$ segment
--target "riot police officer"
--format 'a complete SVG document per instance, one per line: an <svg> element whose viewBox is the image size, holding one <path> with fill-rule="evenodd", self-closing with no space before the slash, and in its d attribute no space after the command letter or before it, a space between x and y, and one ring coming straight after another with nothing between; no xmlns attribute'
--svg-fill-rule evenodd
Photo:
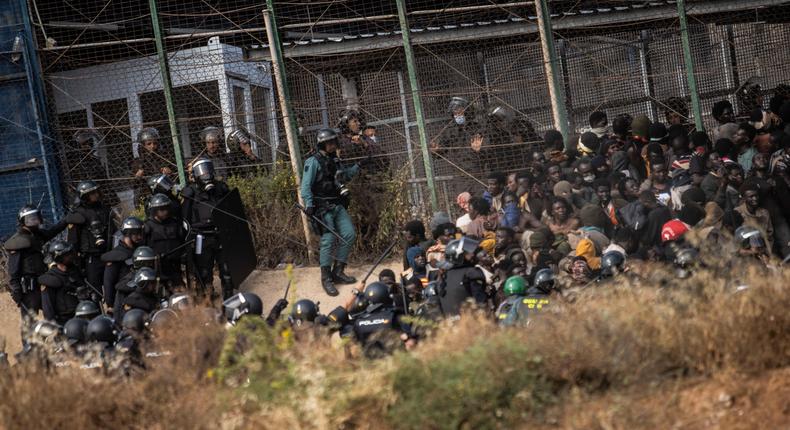
<svg viewBox="0 0 790 430"><path fill-rule="evenodd" d="M509 326L521 323L525 323L530 314L541 311L542 309L550 304L550 294L553 288L554 282L553 272L549 269L541 269L536 275L536 285L527 290L526 281L522 276L513 276L507 279L504 286L504 291L507 297L497 310L496 314L498 324L505 326Z"/></svg>
<svg viewBox="0 0 790 430"><path fill-rule="evenodd" d="M83 181L78 184L77 189L80 201L69 216L68 241L73 244L81 259L83 275L88 283L95 288L99 288L103 281L104 264L101 260L101 255L110 250L110 238L114 232L114 228L111 218L110 208L102 203L99 185L92 181Z"/></svg>
<svg viewBox="0 0 790 430"><path fill-rule="evenodd" d="M210 126L203 129L200 134L200 139L204 144L203 157L212 161L215 174L218 179L224 181L228 176L228 163L226 151L223 145L222 131L219 127Z"/></svg>
<svg viewBox="0 0 790 430"><path fill-rule="evenodd" d="M320 250L321 281L324 289L329 296L337 296L338 292L333 283L353 284L357 280L344 273L350 251L356 236L355 230L350 217L346 209L348 189L345 184L358 173L360 166L356 164L348 168L341 166L336 154L339 142L337 133L330 129L322 129L317 135L316 151L305 161L301 187L301 193L308 216L317 218L335 231L342 239L337 245L334 268L332 265L332 251L336 238L334 233L320 226L315 226L321 235Z"/></svg>
<svg viewBox="0 0 790 430"><path fill-rule="evenodd" d="M263 314L263 304L259 296L253 293L246 292L234 295L226 299L223 303L224 312L227 323L232 326L237 324L240 319L247 315L260 318Z"/></svg>
<svg viewBox="0 0 790 430"><path fill-rule="evenodd" d="M155 194L148 203L149 218L145 221L144 234L144 241L147 246L151 247L160 258L159 275L171 287L181 284L181 260L184 253L179 247L185 242L186 233L183 223L177 218L172 215L172 201L164 194Z"/></svg>
<svg viewBox="0 0 790 430"><path fill-rule="evenodd" d="M43 227L43 220L39 209L30 205L25 205L17 214L18 228L16 233L4 243L4 247L8 253L7 270L12 300L19 307L23 317L27 317L28 313L37 314L41 307L41 293L37 278L47 271L42 250L45 243L53 238L66 227L65 219L50 228Z"/></svg>
<svg viewBox="0 0 790 430"><path fill-rule="evenodd" d="M213 270L215 263L219 268L223 299L229 298L233 293L234 287L221 245L218 239L216 226L212 223L212 212L215 207L229 192L227 185L223 182L216 179L214 175L214 167L212 161L206 158L202 158L195 161L192 166L192 173L194 181L181 192L184 199L182 208L184 219L190 224L193 232L203 236L201 253L194 256L199 283L210 292L212 291Z"/></svg>
<svg viewBox="0 0 790 430"><path fill-rule="evenodd" d="M117 246L107 253L102 254L101 261L105 263L103 282L104 303L111 308L114 306L115 298L115 286L119 279L131 270L131 258L134 251L137 247L143 243L143 229L144 225L142 221L135 217L128 217L122 222L121 229L122 237Z"/></svg>
<svg viewBox="0 0 790 430"><path fill-rule="evenodd" d="M366 356L374 358L391 351L403 341L413 341L411 326L402 319L403 310L395 306L390 288L382 282L373 282L366 287L363 294L369 304L364 313L354 318L353 323L355 337L363 346Z"/></svg>
<svg viewBox="0 0 790 430"><path fill-rule="evenodd" d="M155 270L148 267L143 267L136 271L133 280L127 285L134 290L124 299L123 304L124 313L132 309L140 309L150 314L157 309L161 300L157 294L157 279Z"/></svg>
<svg viewBox="0 0 790 430"><path fill-rule="evenodd" d="M115 285L115 300L113 306L113 315L116 321L121 321L124 313L123 304L127 296L135 291L135 284L132 282L137 271L144 267L155 269L157 257L153 249L147 246L139 246L133 251L131 259L131 270L127 271L118 281Z"/></svg>
<svg viewBox="0 0 790 430"><path fill-rule="evenodd" d="M167 175L161 174L152 176L148 180L148 186L152 194L146 199L145 205L147 218L153 216L148 211L151 198L155 195L159 194L163 194L169 198L172 207L171 214L175 219L181 219L181 205L175 185Z"/></svg>
<svg viewBox="0 0 790 430"><path fill-rule="evenodd" d="M471 297L479 305L485 304L488 298L486 291L486 279L482 270L475 265L475 253L479 245L479 241L466 237L449 242L445 250L445 261L449 267L440 278L438 288L438 293L441 309L444 316L450 316L459 315L462 304Z"/></svg>
<svg viewBox="0 0 790 430"><path fill-rule="evenodd" d="M50 243L49 252L55 264L45 273L37 278L43 289L41 294L44 317L61 325L75 316L75 312L80 299L90 299L90 294L86 288L81 274L78 268L78 255L74 245L63 241L57 240Z"/></svg>

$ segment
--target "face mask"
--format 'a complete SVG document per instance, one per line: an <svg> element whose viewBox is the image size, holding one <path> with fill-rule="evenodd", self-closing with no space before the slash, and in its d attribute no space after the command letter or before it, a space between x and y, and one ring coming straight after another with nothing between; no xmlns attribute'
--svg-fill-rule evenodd
<svg viewBox="0 0 790 430"><path fill-rule="evenodd" d="M370 136L370 140L375 143L377 143L377 136Z"/></svg>
<svg viewBox="0 0 790 430"><path fill-rule="evenodd" d="M465 123L465 117L464 115L454 116L455 123L458 125L464 125Z"/></svg>
<svg viewBox="0 0 790 430"><path fill-rule="evenodd" d="M587 174L583 176L583 181L586 183L590 183L594 182L595 178L596 178L594 174Z"/></svg>

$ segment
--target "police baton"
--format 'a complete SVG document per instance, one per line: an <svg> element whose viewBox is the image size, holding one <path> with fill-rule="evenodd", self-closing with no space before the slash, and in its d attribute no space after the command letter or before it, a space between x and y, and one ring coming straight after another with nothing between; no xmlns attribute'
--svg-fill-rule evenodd
<svg viewBox="0 0 790 430"><path fill-rule="evenodd" d="M362 281L363 286L367 280L372 274L373 272L389 254L398 242L399 241L394 241L378 258L375 262L373 266L369 269Z"/></svg>
<svg viewBox="0 0 790 430"><path fill-rule="evenodd" d="M105 312L104 306L102 302L104 301L104 296L101 291L100 291L89 282L86 280L84 280L85 284L92 290L97 294L100 299L99 307L101 311L102 315L106 315L106 310Z"/></svg>
<svg viewBox="0 0 790 430"><path fill-rule="evenodd" d="M343 238L337 232L322 221L317 217L308 213L305 207L299 204L298 202L293 205L314 221L324 228L347 246L351 246L351 244Z"/></svg>

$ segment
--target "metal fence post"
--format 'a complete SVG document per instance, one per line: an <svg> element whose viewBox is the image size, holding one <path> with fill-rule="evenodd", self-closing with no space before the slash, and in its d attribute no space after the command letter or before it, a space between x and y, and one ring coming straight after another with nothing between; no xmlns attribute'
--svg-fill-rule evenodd
<svg viewBox="0 0 790 430"><path fill-rule="evenodd" d="M560 131L567 142L569 135L568 120L568 116L563 88L562 70L558 59L551 27L551 18L547 0L535 0L535 5L542 50L544 62L544 66L547 79L555 127Z"/></svg>
<svg viewBox="0 0 790 430"><path fill-rule="evenodd" d="M301 153L298 141L298 130L295 117L291 104L291 100L280 40L274 10L274 0L267 0L267 7L263 12L268 42L271 55L272 69L274 74L280 105L291 162L297 188L297 199L300 205L304 206L300 188L302 169ZM304 213L300 213L308 252L309 260L315 260L313 241L309 221Z"/></svg>
<svg viewBox="0 0 790 430"><path fill-rule="evenodd" d="M186 186L187 182L185 173L181 147L179 139L178 130L174 105L168 60L163 41L156 0L149 0L149 6L156 47L162 80L165 102L168 115L168 119L178 172L179 180L182 186Z"/></svg>
<svg viewBox="0 0 790 430"><path fill-rule="evenodd" d="M682 45L687 78L694 116L695 122L695 126L698 131L704 131L704 127L702 117L701 105L697 85L696 78L694 72L694 67L688 31L688 27L685 6L685 0L677 0L677 7L679 18Z"/></svg>
<svg viewBox="0 0 790 430"><path fill-rule="evenodd" d="M438 200L437 196L431 156L428 146L428 142L425 121L423 114L415 61L414 55L410 40L410 31L406 15L406 11L404 0L396 0L401 31L402 35L406 65L412 94L411 95L414 106L422 153L426 178L431 204L432 211L438 211Z"/></svg>

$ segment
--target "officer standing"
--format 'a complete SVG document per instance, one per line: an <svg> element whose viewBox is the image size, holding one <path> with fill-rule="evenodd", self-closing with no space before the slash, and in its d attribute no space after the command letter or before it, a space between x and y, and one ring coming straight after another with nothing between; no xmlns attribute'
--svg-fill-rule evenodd
<svg viewBox="0 0 790 430"><path fill-rule="evenodd" d="M18 228L16 233L4 243L4 247L8 253L7 268L12 299L19 308L23 317L36 315L41 308L41 292L37 281L38 277L47 271L42 250L45 243L53 238L67 226L64 220L48 229L43 226L43 220L39 209L30 205L25 205L18 213Z"/></svg>
<svg viewBox="0 0 790 430"><path fill-rule="evenodd" d="M184 218L191 226L193 232L203 237L201 253L194 256L199 281L208 291L212 291L213 273L214 264L218 265L222 289L222 298L226 299L232 296L234 288L222 248L217 236L217 229L212 220L212 211L229 192L227 185L223 182L215 179L213 162L206 158L200 158L192 164L192 174L195 181L186 187L181 194L184 199L182 208Z"/></svg>
<svg viewBox="0 0 790 430"><path fill-rule="evenodd" d="M51 243L49 250L51 256L55 264L45 273L38 277L38 282L43 288L41 295L43 313L45 318L62 325L75 316L76 309L81 299L87 299L91 296L86 290L82 276L77 265L78 255L75 248L72 244L58 240Z"/></svg>
<svg viewBox="0 0 790 430"><path fill-rule="evenodd" d="M148 184L151 194L146 200L145 205L146 211L148 211L151 198L157 194L163 194L169 198L171 203L172 209L171 213L173 217L180 220L181 218L181 204L178 197L178 193L175 186L169 176L162 174L149 177ZM146 212L147 217L152 217L150 213Z"/></svg>
<svg viewBox="0 0 790 430"><path fill-rule="evenodd" d="M126 275L131 269L131 258L135 249L143 243L143 222L139 219L135 217L128 217L123 222L121 226L122 237L118 245L108 252L102 254L101 260L105 265L103 280L103 289L104 301L107 306L111 308L114 306L115 296L115 286L119 279Z"/></svg>
<svg viewBox="0 0 790 430"><path fill-rule="evenodd" d="M83 181L78 184L77 190L79 197L79 203L68 217L68 242L73 244L81 259L83 275L88 283L96 289L103 283L104 264L101 260L101 255L110 250L110 238L114 232L114 228L111 218L110 208L102 203L98 184L92 181Z"/></svg>
<svg viewBox="0 0 790 430"><path fill-rule="evenodd" d="M229 176L227 154L223 144L222 130L218 127L210 126L203 129L200 134L200 138L204 144L204 148L202 157L206 158L212 161L216 178L223 181Z"/></svg>
<svg viewBox="0 0 790 430"><path fill-rule="evenodd" d="M160 276L171 286L181 285L181 259L184 252L178 249L184 242L186 235L183 223L172 215L172 201L165 194L155 194L148 203L149 218L145 221L144 236L144 241L147 246L151 247L160 258Z"/></svg>
<svg viewBox="0 0 790 430"><path fill-rule="evenodd" d="M317 136L316 151L305 161L301 187L301 192L308 216L317 218L343 238L337 245L334 268L332 265L332 249L335 244L336 234L323 227L316 228L321 231L320 252L320 261L322 286L328 295L337 296L338 292L333 283L354 284L356 279L346 275L344 271L356 234L350 217L346 209L348 189L345 184L360 171L358 163L348 168L343 168L336 154L339 142L337 133L330 129L322 129Z"/></svg>

